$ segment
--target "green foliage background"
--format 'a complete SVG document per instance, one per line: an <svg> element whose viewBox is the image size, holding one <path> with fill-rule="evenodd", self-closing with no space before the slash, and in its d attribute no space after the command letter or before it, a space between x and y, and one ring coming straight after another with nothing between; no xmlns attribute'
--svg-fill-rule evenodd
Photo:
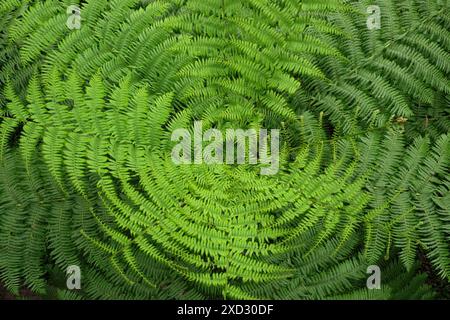
<svg viewBox="0 0 450 320"><path fill-rule="evenodd" d="M447 0L388 0L354 1L330 0L90 0L82 3L72 0L3 0L0 4L0 280L15 294L25 285L40 295L70 299L421 299L443 297L427 284L420 262L427 261L444 284L450 280L450 18ZM178 128L191 128L195 120L202 120L205 128L280 128L282 136L281 169L276 176L260 176L258 166L176 166L171 159L171 133ZM65 269L74 264L82 269L82 291L65 290ZM377 264L382 270L382 290L366 289L367 266ZM368 31L366 7L375 4L381 7L382 29ZM66 26L68 5L80 5L82 21L81 30L71 30Z"/></svg>

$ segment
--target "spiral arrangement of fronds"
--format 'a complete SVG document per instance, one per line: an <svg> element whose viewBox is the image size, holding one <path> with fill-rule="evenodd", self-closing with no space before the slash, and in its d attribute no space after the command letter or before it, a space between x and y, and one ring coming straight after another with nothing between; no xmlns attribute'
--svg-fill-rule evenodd
<svg viewBox="0 0 450 320"><path fill-rule="evenodd" d="M435 294L420 269L419 251L423 251L441 280L450 281L450 13L446 0L391 0L363 1L325 0L93 0L5 0L0 5L0 281L15 294L25 285L43 296L56 290L61 298L136 299L371 299L432 298ZM171 158L171 133L178 128L191 128L198 119L207 128L281 128L280 172L272 176L260 176L257 165L175 165ZM69 265L81 266L82 290L74 292L65 289L64 272ZM367 30L365 8L373 3L382 7L382 29ZM366 288L367 266L376 264L383 270L381 290ZM81 7L81 29L71 31L66 25L68 5Z"/></svg>

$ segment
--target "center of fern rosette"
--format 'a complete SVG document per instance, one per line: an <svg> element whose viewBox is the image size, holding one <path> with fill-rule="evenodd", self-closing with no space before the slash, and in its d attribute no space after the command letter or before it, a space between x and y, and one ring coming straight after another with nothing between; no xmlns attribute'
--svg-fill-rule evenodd
<svg viewBox="0 0 450 320"><path fill-rule="evenodd" d="M199 164L216 165L225 163L228 165L237 164L242 165L248 163L250 165L256 165L259 163L265 165L271 165L267 168L265 167L260 170L262 175L273 175L277 173L279 169L280 135L278 129L271 129L271 142L269 148L267 129L260 129L258 133L256 129L227 129L225 135L218 129L209 129L203 134L202 121L196 121L193 130L193 140L189 129L176 129L171 136L171 140L176 141L181 140L172 150L172 159L175 164ZM203 147L205 141L210 142L205 148ZM192 160L192 149L194 156Z"/></svg>

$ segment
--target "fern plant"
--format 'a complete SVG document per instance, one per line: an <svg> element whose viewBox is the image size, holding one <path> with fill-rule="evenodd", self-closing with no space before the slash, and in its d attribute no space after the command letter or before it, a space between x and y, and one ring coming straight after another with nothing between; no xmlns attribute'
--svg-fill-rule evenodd
<svg viewBox="0 0 450 320"><path fill-rule="evenodd" d="M450 90L448 79L450 68L449 42L448 5L446 1L389 1L351 1L352 11L350 15L333 14L331 19L344 31L341 38L327 36L322 40L329 42L345 59L337 59L326 57L320 59L321 67L327 76L325 81L308 81L309 92L298 96L299 104L307 102L310 107L327 113L335 130L342 134L355 134L369 126L382 127L391 122L407 123L408 138L410 142L418 135L432 134L434 138L448 131L450 119L448 97ZM381 28L377 30L369 30L366 26L367 15L366 10L372 5L378 5L381 13Z"/></svg>
<svg viewBox="0 0 450 320"><path fill-rule="evenodd" d="M418 267L417 250L424 249L436 272L445 282L450 279L449 221L450 195L449 165L450 159L449 113L448 12L440 1L378 1L383 13L383 28L375 33L364 30L366 1L314 0L162 0L158 1L120 0L61 1L53 0L19 2L8 0L0 7L0 14L6 17L0 46L5 67L1 68L2 100L0 107L0 280L15 294L24 285L42 295L54 293L62 298L121 299L377 299L433 298L435 294ZM171 133L180 128L190 128L200 119L206 129L247 128L281 128L280 172L273 176L261 176L257 165L176 165L171 158ZM65 291L64 272L72 264L82 269L83 289L77 293ZM380 291L366 289L367 266L380 265L385 275ZM68 5L81 6L82 28L73 31L66 27ZM420 32L406 31L416 26Z"/></svg>

